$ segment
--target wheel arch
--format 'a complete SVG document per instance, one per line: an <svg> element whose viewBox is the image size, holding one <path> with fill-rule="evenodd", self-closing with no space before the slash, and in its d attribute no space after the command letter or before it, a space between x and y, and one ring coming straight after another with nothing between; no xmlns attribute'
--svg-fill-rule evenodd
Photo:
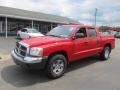
<svg viewBox="0 0 120 90"><path fill-rule="evenodd" d="M48 60L53 56L57 54L60 54L64 55L67 61L68 64L68 60L69 60L67 52L63 50L59 50L61 51L56 51L52 53L48 56Z"/></svg>

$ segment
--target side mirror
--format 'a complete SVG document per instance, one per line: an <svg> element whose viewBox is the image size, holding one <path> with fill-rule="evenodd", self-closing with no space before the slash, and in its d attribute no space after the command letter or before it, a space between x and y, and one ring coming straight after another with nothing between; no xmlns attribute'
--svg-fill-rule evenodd
<svg viewBox="0 0 120 90"><path fill-rule="evenodd" d="M85 37L84 33L76 33L75 37L77 38L81 38Z"/></svg>

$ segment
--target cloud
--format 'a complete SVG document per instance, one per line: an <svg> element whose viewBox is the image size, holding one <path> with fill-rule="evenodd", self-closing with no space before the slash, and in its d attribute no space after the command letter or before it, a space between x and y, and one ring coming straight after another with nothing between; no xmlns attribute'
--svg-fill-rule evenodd
<svg viewBox="0 0 120 90"><path fill-rule="evenodd" d="M0 5L23 9L34 11L46 13L51 14L63 16L71 18L79 21L83 23L93 24L94 22L94 16L95 8L98 8L97 17L97 24L102 25L100 24L113 25L119 25L120 23L120 17L119 19L120 13L120 1L118 0L58 0L27 0L0 0Z"/></svg>

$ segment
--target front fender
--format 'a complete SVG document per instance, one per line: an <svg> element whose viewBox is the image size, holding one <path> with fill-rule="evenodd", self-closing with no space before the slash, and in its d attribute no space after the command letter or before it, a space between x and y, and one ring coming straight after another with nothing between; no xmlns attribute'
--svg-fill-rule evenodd
<svg viewBox="0 0 120 90"><path fill-rule="evenodd" d="M44 53L43 54L44 56L48 56L52 54L53 53L61 51L67 52L66 53L69 61L70 60L72 59L73 47L72 43L68 42L66 43L58 43L60 44L56 43L45 46L44 46L43 50L44 48Z"/></svg>

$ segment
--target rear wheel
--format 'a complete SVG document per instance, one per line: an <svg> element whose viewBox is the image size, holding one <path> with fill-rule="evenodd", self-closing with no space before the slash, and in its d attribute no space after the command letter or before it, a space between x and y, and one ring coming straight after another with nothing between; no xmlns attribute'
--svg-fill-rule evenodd
<svg viewBox="0 0 120 90"><path fill-rule="evenodd" d="M59 78L60 77L65 73L67 65L67 62L65 56L60 54L57 54L55 55L50 58L46 68L46 74L50 77L56 79L54 78Z"/></svg>
<svg viewBox="0 0 120 90"><path fill-rule="evenodd" d="M108 46L106 46L103 50L101 54L100 55L101 60L108 60L111 50L112 49Z"/></svg>

